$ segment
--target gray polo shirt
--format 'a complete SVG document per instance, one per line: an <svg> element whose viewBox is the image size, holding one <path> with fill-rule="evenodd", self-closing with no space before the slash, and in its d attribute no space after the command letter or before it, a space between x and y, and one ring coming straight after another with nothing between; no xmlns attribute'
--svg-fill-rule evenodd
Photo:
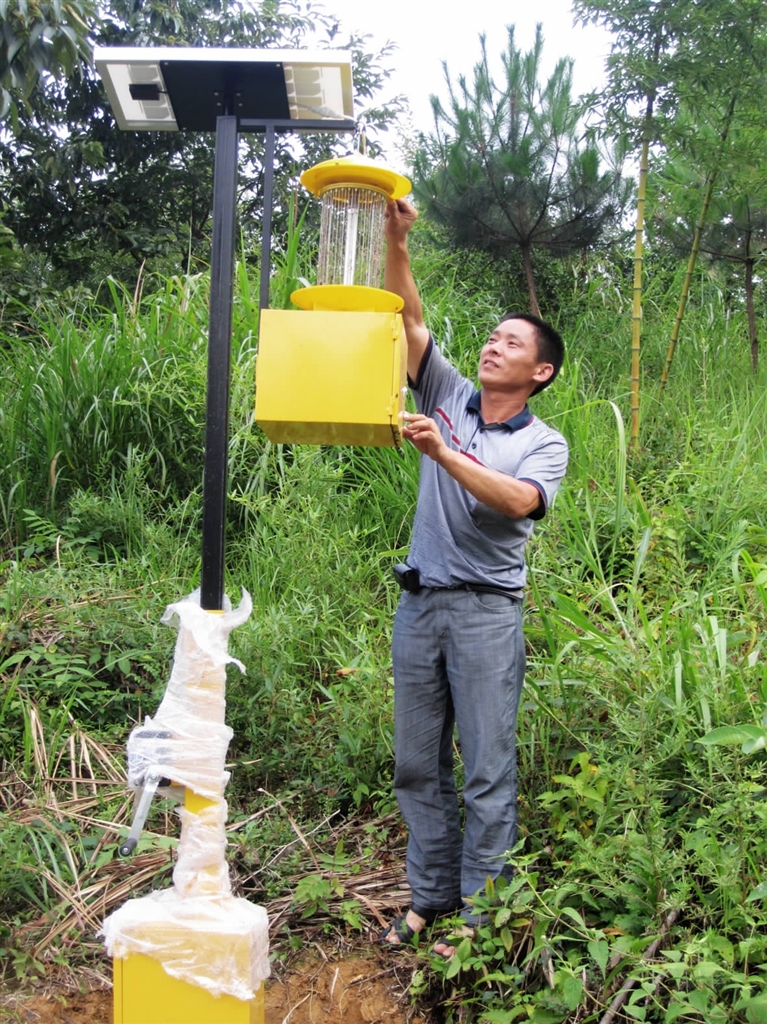
<svg viewBox="0 0 767 1024"><path fill-rule="evenodd" d="M435 420L448 446L484 466L533 484L542 496L538 509L530 516L515 520L479 502L428 456L422 456L418 499L408 563L419 570L421 584L428 587L452 587L466 582L521 592L526 582L525 547L533 528L533 520L543 517L567 468L568 448L564 438L535 417L526 406L520 414L501 424L485 424L480 413L480 392L449 363L431 340L419 371L419 377L412 388L418 411Z"/></svg>

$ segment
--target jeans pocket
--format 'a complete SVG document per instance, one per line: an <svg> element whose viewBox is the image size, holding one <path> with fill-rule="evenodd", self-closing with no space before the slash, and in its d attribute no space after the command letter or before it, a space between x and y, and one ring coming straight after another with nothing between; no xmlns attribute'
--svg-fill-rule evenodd
<svg viewBox="0 0 767 1024"><path fill-rule="evenodd" d="M513 608L515 603L513 599L497 593L473 590L469 591L473 604L484 611L496 614L501 614L510 612Z"/></svg>

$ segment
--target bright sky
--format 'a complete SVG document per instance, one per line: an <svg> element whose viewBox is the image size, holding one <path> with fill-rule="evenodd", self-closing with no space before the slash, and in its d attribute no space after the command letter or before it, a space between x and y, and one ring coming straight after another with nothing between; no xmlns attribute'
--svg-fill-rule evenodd
<svg viewBox="0 0 767 1024"><path fill-rule="evenodd" d="M574 59L574 96L598 87L603 83L604 62L609 52L610 37L604 30L591 26L574 28L569 0L378 0L321 0L326 9L337 16L346 30L370 33L380 44L390 40L398 46L390 60L395 72L383 97L404 93L409 100L415 127L428 132L433 124L429 99L432 94L445 95L442 61L446 61L453 80L463 73L470 79L474 65L479 57L479 34L486 33L489 57L497 59L506 45L506 26L514 23L516 45L525 53L532 47L537 21L543 25L542 80L550 73L559 57L568 56Z"/></svg>

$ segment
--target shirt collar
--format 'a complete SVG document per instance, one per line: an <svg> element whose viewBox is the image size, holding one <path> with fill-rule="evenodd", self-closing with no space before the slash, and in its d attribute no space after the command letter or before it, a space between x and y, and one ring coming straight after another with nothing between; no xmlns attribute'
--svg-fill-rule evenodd
<svg viewBox="0 0 767 1024"><path fill-rule="evenodd" d="M523 410L500 425L507 427L511 431L518 430L529 425L533 418L533 414L529 411L529 407L526 403ZM467 403L467 409L477 413L484 424L481 413L481 390L476 390Z"/></svg>

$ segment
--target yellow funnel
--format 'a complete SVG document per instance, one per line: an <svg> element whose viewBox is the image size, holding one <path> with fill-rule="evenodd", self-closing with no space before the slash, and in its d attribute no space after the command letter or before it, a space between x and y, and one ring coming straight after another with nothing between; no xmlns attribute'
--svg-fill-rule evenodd
<svg viewBox="0 0 767 1024"><path fill-rule="evenodd" d="M319 196L329 187L335 185L347 185L360 186L377 189L389 199L404 198L411 190L411 183L407 178L361 154L356 154L349 156L327 160L303 172L300 178L301 183L312 193Z"/></svg>

